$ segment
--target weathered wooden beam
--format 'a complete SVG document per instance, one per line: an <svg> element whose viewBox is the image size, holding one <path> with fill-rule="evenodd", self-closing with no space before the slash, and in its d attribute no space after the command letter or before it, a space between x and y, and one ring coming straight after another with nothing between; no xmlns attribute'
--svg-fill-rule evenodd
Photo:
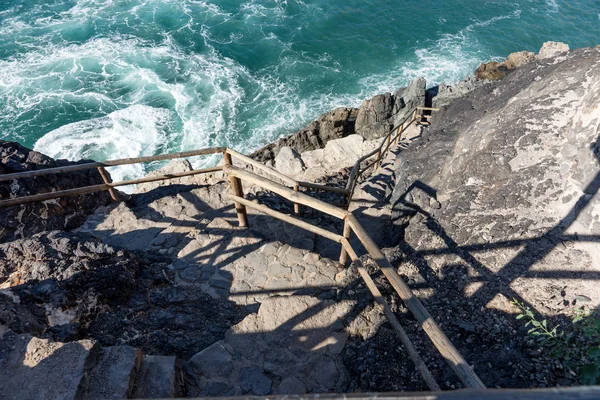
<svg viewBox="0 0 600 400"><path fill-rule="evenodd" d="M318 184L309 182L299 181L298 184L303 187L311 189L327 191L335 193L346 194L349 192L346 189L323 185Z"/></svg>
<svg viewBox="0 0 600 400"><path fill-rule="evenodd" d="M235 158L240 160L266 173L276 177L282 181L287 185L291 187L298 184L297 181L285 175L274 169L251 158L236 151L228 148L225 152L231 154Z"/></svg>
<svg viewBox="0 0 600 400"><path fill-rule="evenodd" d="M342 236L339 235L296 218L271 209L268 207L260 204L256 202L233 195L228 196L234 201L242 204L250 208L255 209L260 212L296 226L313 233L339 243L342 241Z"/></svg>
<svg viewBox="0 0 600 400"><path fill-rule="evenodd" d="M231 186L232 192L236 197L240 198L244 198L242 183L240 179L231 174L228 174L228 179ZM242 203L238 202L234 202L235 208L237 214L240 227L248 227L248 220L246 208ZM224 155L225 168L232 166L232 159L230 153L225 152Z"/></svg>
<svg viewBox="0 0 600 400"><path fill-rule="evenodd" d="M437 391L441 390L431 373L414 347L411 341L395 315L374 282L364 267L358 256L346 238L342 239L342 246L350 256L367 287L376 301L383 306L385 315L388 320L399 337L401 342L411 358L417 369L421 374L429 389L433 391Z"/></svg>
<svg viewBox="0 0 600 400"><path fill-rule="evenodd" d="M354 232L370 255L394 288L400 297L420 324L442 356L443 356L465 386L471 388L485 388L485 386L469 365L440 328L429 313L418 299L414 295L409 287L402 279L372 239L352 214L346 219Z"/></svg>
<svg viewBox="0 0 600 400"><path fill-rule="evenodd" d="M345 246L342 246L340 255L339 259L339 263L343 266L345 266L348 260L348 252ZM349 240L351 236L352 230L350 226L346 220L344 220L343 235L347 242Z"/></svg>
<svg viewBox="0 0 600 400"><path fill-rule="evenodd" d="M94 162L71 165L67 166L50 168L16 173L8 174L0 174L0 181L6 181L18 179L28 178L45 175L71 172L88 169L102 167L108 167L132 164L166 160L190 157L204 155L222 153L228 149L224 147L195 150L175 153L141 157L112 160L101 162Z"/></svg>
<svg viewBox="0 0 600 400"><path fill-rule="evenodd" d="M328 203L314 198L300 192L296 192L287 187L255 174L230 165L224 165L224 172L235 177L276 193L290 201L298 203L315 209L341 219L349 215L349 212L334 206Z"/></svg>
<svg viewBox="0 0 600 400"><path fill-rule="evenodd" d="M97 169L103 180L105 184L109 184L113 182L110 176L107 172L103 167L98 167ZM108 191L113 201L118 201L119 199L118 195L114 188L110 187Z"/></svg>
<svg viewBox="0 0 600 400"><path fill-rule="evenodd" d="M177 173L143 178L132 180L128 180L98 185L69 189L27 196L4 200L0 200L0 208L33 202L50 200L58 198L69 197L85 194L108 190L115 187L125 186L135 184L152 182L172 179L218 171L224 169L221 167L208 168Z"/></svg>

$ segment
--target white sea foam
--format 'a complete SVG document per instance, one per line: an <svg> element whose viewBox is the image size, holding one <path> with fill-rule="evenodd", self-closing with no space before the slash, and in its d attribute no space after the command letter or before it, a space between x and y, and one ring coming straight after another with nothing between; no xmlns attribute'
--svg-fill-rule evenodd
<svg viewBox="0 0 600 400"><path fill-rule="evenodd" d="M364 77L346 93L321 88L313 94L300 93L305 77L293 75L297 71L323 71L331 76L345 72L332 56L312 50L300 49L290 40L270 29L275 23L285 26L289 17L299 9L306 14L319 12L318 5L294 1L248 1L241 4L218 5L204 0L134 0L127 2L108 0L78 0L73 8L61 13L59 18L38 18L33 23L17 18L0 21L0 34L21 31L24 38L31 29L42 29L46 33L27 42L27 51L0 61L0 126L10 127L0 134L15 137L15 132L38 131L47 132L36 144L36 149L55 157L71 159L90 158L102 160L214 146L229 146L245 152L253 150L299 128L322 113L338 106L359 106L361 99L406 85L410 79L423 76L430 84L460 80L493 55L476 40L477 36L488 27L502 20L521 17L519 10L482 21L475 21L457 32L442 35L436 40L423 41L407 58L398 59L395 66L385 73ZM274 65L252 69L226 55L228 48L246 44L249 36L259 40L279 58ZM61 29L83 30L101 19L112 26L99 37L69 42L60 39ZM51 118L37 116L46 112L61 113L85 120L58 127ZM128 167L113 172L115 179L138 176L147 171L140 167ZM122 26L159 30L161 32L123 33ZM171 11L178 17L168 21L174 26L160 30L160 24ZM207 158L195 162L198 166L217 161ZM215 29L224 24L232 24L228 29ZM441 19L444 26L452 25ZM299 32L305 25L295 27ZM181 33L191 32L189 38Z"/></svg>
<svg viewBox="0 0 600 400"><path fill-rule="evenodd" d="M546 3L548 7L549 12L553 13L557 13L559 10L559 6L556 0L546 0Z"/></svg>
<svg viewBox="0 0 600 400"><path fill-rule="evenodd" d="M166 128L172 115L171 111L164 109L159 109L141 105L134 105L125 109L116 111L106 116L68 124L50 132L36 142L34 149L55 158L66 159L74 161L85 159L103 160L107 158L114 159L153 155L167 139ZM109 169L114 180L140 176L145 172L143 165L137 164Z"/></svg>
<svg viewBox="0 0 600 400"><path fill-rule="evenodd" d="M507 19L519 19L522 11L516 8L512 13L495 17L482 21L476 21L455 33L445 33L437 40L427 45L414 50L414 58L399 60L395 68L383 75L373 75L359 80L364 89L364 93L368 95L390 91L405 85L413 79L421 77L425 78L429 87L443 82L448 83L454 83L473 73L479 64L486 61L497 59L492 53L478 42L476 33L478 29L485 28L499 21Z"/></svg>

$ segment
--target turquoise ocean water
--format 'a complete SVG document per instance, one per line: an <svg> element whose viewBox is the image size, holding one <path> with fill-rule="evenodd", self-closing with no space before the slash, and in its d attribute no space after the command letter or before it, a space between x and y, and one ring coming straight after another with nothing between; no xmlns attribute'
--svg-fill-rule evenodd
<svg viewBox="0 0 600 400"><path fill-rule="evenodd" d="M436 0L405 1L363 0L248 0L0 0L0 138L19 142L55 157L72 159L89 158L101 160L224 145L248 152L299 128L322 113L338 106L357 106L364 98L405 85L412 78L424 76L430 85L441 82L452 83L473 72L480 62L503 58L512 51L537 50L547 40L565 41L573 48L600 44L600 0L518 0L508 1ZM127 167L112 174L131 176L143 173L142 167Z"/></svg>

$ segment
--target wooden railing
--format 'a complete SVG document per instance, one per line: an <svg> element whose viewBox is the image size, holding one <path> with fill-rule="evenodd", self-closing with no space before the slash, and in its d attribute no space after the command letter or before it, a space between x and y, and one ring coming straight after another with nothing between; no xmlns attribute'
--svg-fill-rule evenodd
<svg viewBox="0 0 600 400"><path fill-rule="evenodd" d="M384 308L384 312L429 388L433 390L440 390L438 386L387 303L362 265L358 256L350 243L350 236L354 233L375 263L382 272L424 330L434 345L466 387L473 388L486 388L469 365L443 332L419 300L414 295L409 287L402 279L372 239L351 212L289 188L271 180L227 163L222 170L229 176L233 194L229 196L235 204L240 226L247 226L248 222L246 206L341 244L342 247L340 261L344 263L345 254L357 263L358 271L373 296ZM296 204L309 207L344 221L344 227L342 236L321 228L289 215L278 212L256 202L244 199L242 182L246 182L270 191Z"/></svg>
<svg viewBox="0 0 600 400"><path fill-rule="evenodd" d="M0 200L0 208L13 206L21 204L42 201L103 191L108 191L113 200L118 200L118 194L113 188L124 186L167 180L219 171L223 170L221 166L163 175L113 182L104 168L126 165L169 160L222 153L224 157L225 165L231 164L231 157L235 158L283 182L294 190L299 191L300 187L315 190L319 190L342 194L346 200L343 206L348 207L358 180L363 173L373 166L377 168L393 144L397 144L406 129L426 116L422 115L422 111L435 111L439 109L423 107L416 107L404 121L395 127L382 140L381 144L373 151L357 160L351 171L345 188L341 188L296 180L289 177L272 168L234 150L224 147L220 147L157 155L133 158L75 164L67 166L42 169L9 174L0 174L0 182L92 169L97 169L104 183L102 184L38 194L29 196ZM361 168L362 162L376 155L367 166ZM299 213L298 205L294 204L295 213Z"/></svg>
<svg viewBox="0 0 600 400"><path fill-rule="evenodd" d="M118 200L118 195L114 188L118 187L173 179L214 172L221 171L223 166L200 169L178 173L166 174L113 182L104 168L134 164L168 160L223 153L225 164L233 157L283 182L298 191L302 187L318 190L324 190L336 193L347 194L345 189L295 180L275 170L234 150L223 147L217 147L183 152L97 162L80 163L67 166L50 168L7 174L0 174L0 182L73 172L96 168L105 183L101 184L32 195L0 200L0 208L8 207L23 204L104 191L108 191L113 200Z"/></svg>
<svg viewBox="0 0 600 400"><path fill-rule="evenodd" d="M436 391L440 389L396 317L362 264L356 252L350 244L351 235L355 234L370 256L406 305L439 352L445 359L466 387L473 388L486 388L481 381L408 286L402 279L372 239L351 212L300 192L299 187L336 192L351 197L358 177L375 163L379 163L392 143L397 142L405 130L420 118L416 110L428 110L418 107L411 116L385 137L377 150L361 158L354 166L347 187L343 189L299 181L293 179L261 163L231 149L216 148L161 155L100 162L92 162L40 170L0 175L0 182L97 168L105 184L39 194L0 201L0 208L33 202L102 191L109 191L113 199L118 199L114 187L172 179L218 171L222 171L227 175L232 191L230 198L234 203L240 227L248 227L249 223L246 207L248 207L341 244L340 263L345 265L349 257L355 264L361 277L377 302L383 306L384 312L429 388ZM224 154L224 165L215 167L117 182L112 182L103 168L138 163L192 157L220 153ZM344 221L343 231L341 235L311 224L298 218L274 210L244 197L242 182L247 182L277 194L293 203L295 214L299 213L300 205L314 209ZM233 158L270 177L266 177L233 165ZM377 153L376 159L360 171L360 163Z"/></svg>
<svg viewBox="0 0 600 400"><path fill-rule="evenodd" d="M379 168L383 159L392 146L398 144L404 132L412 125L418 123L425 125L429 125L429 121L420 121L423 119L427 119L431 116L423 114L424 110L430 112L439 110L439 108L421 107L416 107L401 123L392 128L388 134L382 138L381 144L371 152L358 159L351 170L347 183L345 187L346 193L346 209L350 204L355 188L361 175L373 166L375 170ZM361 168L361 163L375 156L367 165Z"/></svg>

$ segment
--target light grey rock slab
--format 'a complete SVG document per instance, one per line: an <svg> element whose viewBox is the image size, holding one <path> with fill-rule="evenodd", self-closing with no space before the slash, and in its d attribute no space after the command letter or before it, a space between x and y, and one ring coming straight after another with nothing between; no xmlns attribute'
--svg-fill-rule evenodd
<svg viewBox="0 0 600 400"><path fill-rule="evenodd" d="M558 307L545 299L553 286L561 286L600 302L600 288L593 280L581 279L585 274L600 271L599 247L578 237L598 237L600 233L600 208L598 190L600 164L598 134L600 119L600 47L573 50L543 61L535 61L513 70L502 81L484 84L455 100L436 114L426 133L402 153L396 172L397 181L391 201L394 206L393 220L404 232L405 244L414 252L428 251L418 268L438 275L449 265L463 265L469 276L477 276L481 286L461 285L457 295L475 299L483 306L511 313L510 298L520 297L541 312ZM411 267L412 261L406 260L401 266ZM436 249L451 250L437 254Z"/></svg>
<svg viewBox="0 0 600 400"><path fill-rule="evenodd" d="M565 53L568 53L570 49L568 44L560 42L548 41L543 44L539 51L538 55L538 59L549 59Z"/></svg>
<svg viewBox="0 0 600 400"><path fill-rule="evenodd" d="M278 154L275 158L275 165L277 170L285 175L292 177L295 177L299 175L304 171L305 167L304 163L299 153L289 147L285 146L280 149Z"/></svg>
<svg viewBox="0 0 600 400"><path fill-rule="evenodd" d="M25 398L30 399L78 399L84 397L88 388L91 371L96 363L100 347L94 340L82 340L68 343L52 342L47 339L41 339L27 335L20 335L8 330L0 338L0 398L7 399Z"/></svg>

